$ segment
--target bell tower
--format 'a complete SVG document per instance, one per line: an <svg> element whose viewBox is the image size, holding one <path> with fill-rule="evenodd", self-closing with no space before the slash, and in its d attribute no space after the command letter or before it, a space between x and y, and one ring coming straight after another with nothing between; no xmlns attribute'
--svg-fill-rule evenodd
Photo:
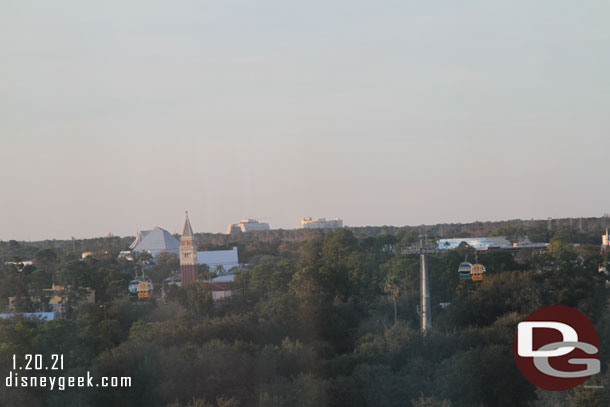
<svg viewBox="0 0 610 407"><path fill-rule="evenodd" d="M183 232L180 241L181 242L180 249L180 269L182 286L185 287L197 281L197 252L194 246L192 229L188 215L188 211L186 211L186 217Z"/></svg>

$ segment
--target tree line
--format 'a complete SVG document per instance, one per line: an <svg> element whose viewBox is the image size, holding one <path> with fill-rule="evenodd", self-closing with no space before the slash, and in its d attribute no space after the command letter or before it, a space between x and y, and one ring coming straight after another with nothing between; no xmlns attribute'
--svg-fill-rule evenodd
<svg viewBox="0 0 610 407"><path fill-rule="evenodd" d="M56 282L70 288L77 299L79 290L90 287L96 291L95 303L75 305L67 318L44 323L18 317L0 321L0 369L8 373L13 353L65 354L66 370L57 374L78 375L88 371L98 376L132 376L131 389L74 389L63 392L13 388L0 391L0 406L129 406L190 407L269 406L419 406L608 406L610 357L602 350L610 348L610 308L606 276L597 269L605 260L594 243L574 247L564 235L552 235L547 253L490 251L478 252L478 261L488 269L483 282L459 281L457 267L465 258L474 259L473 249L464 245L447 252L429 256L431 302L434 328L425 336L420 333L417 310L419 295L419 257L401 251L417 239L417 231L388 230L365 236L348 229L334 231L308 231L305 240L257 240L254 233L241 243L250 267L237 272L232 296L217 302L203 281L184 288L163 286L163 279L178 267L176 256L163 254L153 266L145 256L130 261L116 257L121 248L112 244L101 248L92 256L81 260L73 251L54 248L39 249L33 254L34 266L1 265L0 301L20 293L22 310L34 310L37 305L26 301L29 295ZM606 387L554 393L537 390L521 376L513 360L512 347L517 324L535 309L555 303L580 309L594 324L600 337L602 371L590 383ZM152 301L136 301L127 297L127 284L144 266L155 281L155 296ZM202 280L214 275L212 270L200 270Z"/></svg>

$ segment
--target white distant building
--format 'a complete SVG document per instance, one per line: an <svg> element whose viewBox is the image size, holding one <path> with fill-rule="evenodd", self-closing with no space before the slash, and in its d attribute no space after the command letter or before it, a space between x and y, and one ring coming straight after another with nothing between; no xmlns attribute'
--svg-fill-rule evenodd
<svg viewBox="0 0 610 407"><path fill-rule="evenodd" d="M236 224L229 224L227 234L232 234L241 232L262 231L269 230L269 223L263 223L259 222L255 219L245 219Z"/></svg>
<svg viewBox="0 0 610 407"><path fill-rule="evenodd" d="M321 218L314 220L310 217L304 217L301 221L301 229L328 229L343 228L343 221L339 218L326 220L325 218Z"/></svg>
<svg viewBox="0 0 610 407"><path fill-rule="evenodd" d="M234 247L230 250L199 251L197 253L197 264L206 264L212 272L218 271L221 266L222 268L222 273L226 273L235 268L239 268L238 253L237 247Z"/></svg>
<svg viewBox="0 0 610 407"><path fill-rule="evenodd" d="M0 314L0 318L5 319L14 318L18 315L22 316L27 319L38 320L44 322L52 321L56 318L54 312L32 312L30 313L17 313L19 314L11 313L4 313Z"/></svg>
<svg viewBox="0 0 610 407"><path fill-rule="evenodd" d="M496 236L494 237L468 237L460 238L440 239L437 241L438 249L442 251L447 250L451 250L459 247L461 243L465 243L472 248L476 250L505 249L514 251L524 249L545 250L549 243L534 243L526 236L519 237L517 242L513 243L505 236Z"/></svg>
<svg viewBox="0 0 610 407"><path fill-rule="evenodd" d="M463 242L475 249L481 250L491 248L503 248L512 247L512 243L502 235L497 237L477 237L471 238L467 237L463 238L439 239L437 243L440 250L449 250L457 248Z"/></svg>

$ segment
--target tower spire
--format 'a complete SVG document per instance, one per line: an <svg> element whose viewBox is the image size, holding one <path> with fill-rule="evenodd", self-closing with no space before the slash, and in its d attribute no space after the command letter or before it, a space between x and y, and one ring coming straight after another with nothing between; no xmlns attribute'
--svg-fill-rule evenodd
<svg viewBox="0 0 610 407"><path fill-rule="evenodd" d="M185 237L193 237L193 233L188 214L188 210L185 211L186 217L182 235L183 239Z"/></svg>
<svg viewBox="0 0 610 407"><path fill-rule="evenodd" d="M180 256L180 261L181 281L183 288L197 281L197 271L196 267L197 263L197 254L194 243L193 233L188 214L188 211L185 211L186 217L182 237L181 235Z"/></svg>

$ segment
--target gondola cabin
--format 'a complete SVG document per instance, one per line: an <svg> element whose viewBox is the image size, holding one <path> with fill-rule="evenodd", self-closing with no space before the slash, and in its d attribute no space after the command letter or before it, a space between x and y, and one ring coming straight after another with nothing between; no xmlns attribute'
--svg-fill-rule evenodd
<svg viewBox="0 0 610 407"><path fill-rule="evenodd" d="M152 298L153 287L152 282L151 282L147 280L145 281L140 281L137 287L137 291L138 299L147 299Z"/></svg>
<svg viewBox="0 0 610 407"><path fill-rule="evenodd" d="M471 272L472 264L468 262L463 262L459 264L458 272L460 280L470 280L471 278Z"/></svg>
<svg viewBox="0 0 610 407"><path fill-rule="evenodd" d="M470 274L473 282L474 281L481 281L483 280L483 276L486 270L484 266L481 264L475 264L471 266Z"/></svg>
<svg viewBox="0 0 610 407"><path fill-rule="evenodd" d="M152 282L147 279L137 278L137 279L130 281L128 288L130 298L143 299L147 299L152 298L153 286Z"/></svg>
<svg viewBox="0 0 610 407"><path fill-rule="evenodd" d="M138 296L138 289L137 291L138 285L138 284L142 281L137 279L130 281L128 288L130 298L137 298Z"/></svg>

